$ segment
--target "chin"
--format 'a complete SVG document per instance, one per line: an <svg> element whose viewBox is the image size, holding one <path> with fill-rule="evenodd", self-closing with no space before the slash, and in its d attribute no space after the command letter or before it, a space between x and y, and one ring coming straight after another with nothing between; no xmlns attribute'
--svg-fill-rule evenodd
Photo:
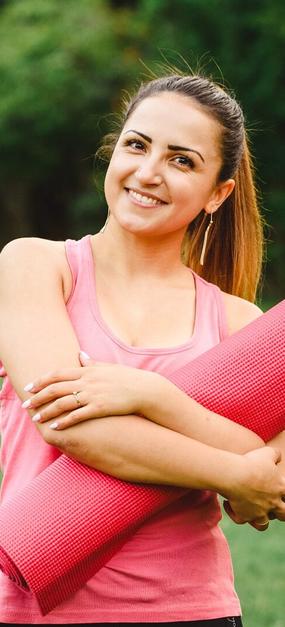
<svg viewBox="0 0 285 627"><path fill-rule="evenodd" d="M129 232L136 233L149 233L157 229L154 224L150 224L150 221L143 218L126 212L123 215L118 213L112 215L120 228Z"/></svg>

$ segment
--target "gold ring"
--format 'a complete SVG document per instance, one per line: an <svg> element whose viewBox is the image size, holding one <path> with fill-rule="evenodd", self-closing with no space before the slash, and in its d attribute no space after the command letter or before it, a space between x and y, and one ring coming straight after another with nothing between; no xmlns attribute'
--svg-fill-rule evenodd
<svg viewBox="0 0 285 627"><path fill-rule="evenodd" d="M79 395L81 391L77 391L72 393L74 397L77 404L77 405L81 406L82 405L79 398L78 399L78 395Z"/></svg>
<svg viewBox="0 0 285 627"><path fill-rule="evenodd" d="M258 526L262 528L267 527L269 524L269 519L267 522L261 523L257 523Z"/></svg>

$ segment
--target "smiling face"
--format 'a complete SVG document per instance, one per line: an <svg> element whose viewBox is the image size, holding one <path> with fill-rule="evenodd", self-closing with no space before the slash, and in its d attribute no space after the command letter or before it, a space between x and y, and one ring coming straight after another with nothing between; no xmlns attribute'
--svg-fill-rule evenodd
<svg viewBox="0 0 285 627"><path fill-rule="evenodd" d="M219 147L220 126L193 101L181 95L167 92L145 99L138 105L125 124L113 153L105 179L105 193L111 217L122 228L133 233L150 236L174 233L182 237L188 225L203 209L209 213L216 211L225 198L232 190L235 183L231 180L217 184L217 179L221 166L221 157Z"/></svg>

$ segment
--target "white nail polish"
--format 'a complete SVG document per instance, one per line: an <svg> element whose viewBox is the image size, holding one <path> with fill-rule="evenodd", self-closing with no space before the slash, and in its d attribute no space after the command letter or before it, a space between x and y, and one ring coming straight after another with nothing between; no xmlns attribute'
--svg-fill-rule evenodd
<svg viewBox="0 0 285 627"><path fill-rule="evenodd" d="M39 421L41 419L41 415L40 413L36 413L32 418L32 421L35 422Z"/></svg>
<svg viewBox="0 0 285 627"><path fill-rule="evenodd" d="M81 356L86 359L90 359L90 357L85 351L81 350L80 353Z"/></svg>
<svg viewBox="0 0 285 627"><path fill-rule="evenodd" d="M26 409L26 408L30 407L31 403L31 399L28 399L22 403L22 408Z"/></svg>
<svg viewBox="0 0 285 627"><path fill-rule="evenodd" d="M33 389L34 385L33 383L31 383L27 384L24 388L24 391L29 392Z"/></svg>
<svg viewBox="0 0 285 627"><path fill-rule="evenodd" d="M57 429L58 425L58 422L53 422L53 423L49 425L50 429Z"/></svg>

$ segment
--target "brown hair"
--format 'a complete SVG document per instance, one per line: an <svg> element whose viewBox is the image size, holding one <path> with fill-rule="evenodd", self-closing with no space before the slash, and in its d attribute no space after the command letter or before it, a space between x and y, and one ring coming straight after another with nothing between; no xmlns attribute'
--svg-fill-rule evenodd
<svg viewBox="0 0 285 627"><path fill-rule="evenodd" d="M125 101L121 124L121 129L140 103L146 98L155 96L165 92L174 92L192 99L217 121L221 129L220 138L220 147L222 158L222 165L217 178L217 183L232 177L235 181L235 187L232 193L224 202L214 216L214 223L209 234L204 265L199 262L205 230L209 219L208 213L202 212L189 225L183 241L181 254L183 262L207 280L218 285L223 291L254 301L262 267L263 241L263 223L258 207L254 178L252 159L250 154L242 110L235 98L223 88L211 80L199 75L189 75L171 74L143 83L133 97ZM111 133L105 137L105 142L97 154L101 157L111 155L120 133Z"/></svg>

